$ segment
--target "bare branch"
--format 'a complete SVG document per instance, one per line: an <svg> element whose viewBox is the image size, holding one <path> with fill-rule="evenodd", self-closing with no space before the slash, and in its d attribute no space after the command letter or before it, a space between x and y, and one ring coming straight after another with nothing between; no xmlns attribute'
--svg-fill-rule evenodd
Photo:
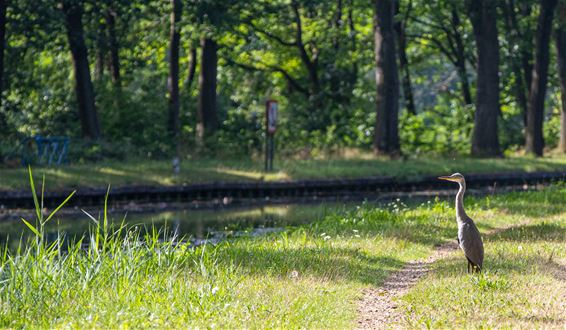
<svg viewBox="0 0 566 330"><path fill-rule="evenodd" d="M428 22L414 16L409 16L411 20L425 26L436 29L440 30L445 31L445 27L442 26L434 23L432 22Z"/></svg>
<svg viewBox="0 0 566 330"><path fill-rule="evenodd" d="M292 42L287 41L280 37L274 34L260 28L255 25L251 20L245 23L250 26L253 29L263 35L273 40L274 40L282 45L290 47L294 47L298 44L297 43L296 41Z"/></svg>
<svg viewBox="0 0 566 330"><path fill-rule="evenodd" d="M291 76L287 71L280 67L273 65L269 65L259 62L263 67L255 66L234 61L228 57L226 60L228 63L249 71L260 71L264 72L268 71L281 73L285 78L295 89L303 94L309 98L310 94L307 89L303 88L296 79Z"/></svg>
<svg viewBox="0 0 566 330"><path fill-rule="evenodd" d="M296 44L299 50L302 60L306 67L311 81L315 89L319 90L319 85L317 69L316 61L313 62L307 52L303 40L302 27L302 23L298 4L295 0L291 0L291 6L295 17L296 31Z"/></svg>
<svg viewBox="0 0 566 330"><path fill-rule="evenodd" d="M444 46L440 40L436 38L431 36L421 35L415 35L407 34L407 37L417 40L420 39L431 41L436 47L439 50L455 65L457 65L456 62L457 64L456 58L455 58L453 53L451 53L449 49Z"/></svg>

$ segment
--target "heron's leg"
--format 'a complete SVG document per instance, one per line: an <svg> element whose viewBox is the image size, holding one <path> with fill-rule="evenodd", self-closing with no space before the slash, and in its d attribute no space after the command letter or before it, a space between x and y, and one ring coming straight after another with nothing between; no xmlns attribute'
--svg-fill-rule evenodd
<svg viewBox="0 0 566 330"><path fill-rule="evenodd" d="M481 271L481 267L478 265L474 265L474 268L476 273L480 273Z"/></svg>
<svg viewBox="0 0 566 330"><path fill-rule="evenodd" d="M470 259L466 256L466 258L468 262L468 273L471 273L469 272L473 273L474 269L474 265Z"/></svg>

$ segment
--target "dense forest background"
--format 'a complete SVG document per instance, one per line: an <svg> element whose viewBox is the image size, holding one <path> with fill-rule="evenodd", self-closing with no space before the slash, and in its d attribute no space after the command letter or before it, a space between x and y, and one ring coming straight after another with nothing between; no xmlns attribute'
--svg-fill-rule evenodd
<svg viewBox="0 0 566 330"><path fill-rule="evenodd" d="M392 156L428 154L470 154L476 156L497 156L520 150L539 155L552 148L566 149L565 129L561 122L566 104L566 1L548 0L428 0L181 0L161 1L139 0L0 0L0 100L0 157L5 160L17 154L23 138L36 135L72 137L72 157L89 160L124 156L162 158L176 154L251 155L261 152L264 139L264 102L271 97L280 102L280 122L277 134L278 150L287 155L308 155L341 148L361 148Z"/></svg>

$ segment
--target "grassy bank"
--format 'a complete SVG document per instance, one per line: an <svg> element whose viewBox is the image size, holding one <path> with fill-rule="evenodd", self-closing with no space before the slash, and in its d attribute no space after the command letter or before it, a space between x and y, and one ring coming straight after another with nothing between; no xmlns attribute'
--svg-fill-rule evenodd
<svg viewBox="0 0 566 330"><path fill-rule="evenodd" d="M437 158L425 158L405 160L392 160L377 158L370 155L356 155L356 157L301 160L286 159L275 161L275 172L263 173L263 160L213 160L207 159L187 160L182 163L181 172L178 176L173 176L170 161L131 160L122 162L110 161L92 164L73 165L56 168L36 168L36 174L46 174L48 186L52 189L75 187L106 187L110 182L114 187L128 185L167 185L197 183L219 181L240 181L312 179L355 178L373 176L393 176L401 178L408 178L423 175L436 175L456 172L473 173L527 171L566 171L566 156L557 156L544 158L510 157L502 159L484 159L462 158L447 159ZM25 189L29 186L26 180L27 169L5 169L0 169L0 189Z"/></svg>
<svg viewBox="0 0 566 330"><path fill-rule="evenodd" d="M399 203L391 204L388 209L375 209L364 205L349 211L329 215L312 224L257 238L244 238L221 244L193 249L186 245L159 242L156 235L139 236L134 229L122 229L121 233L110 235L100 227L94 228L89 249L83 250L78 243L67 252L59 251L58 244L34 243L28 248L0 256L0 327L126 327L257 328L346 328L354 326L357 303L363 288L380 284L388 273L401 268L405 262L429 255L436 244L455 238L456 232L452 203L436 202L410 208ZM468 212L476 220L482 232L506 226L519 226L486 238L486 275L478 277L467 275L465 259L460 253L438 264L434 273L403 298L403 306L407 314L407 327L422 326L458 327L471 325L495 326L520 324L529 327L545 327L563 322L563 302L555 298L565 296L564 280L559 277L566 264L566 204L566 188L561 186L538 192L519 193L467 200Z"/></svg>

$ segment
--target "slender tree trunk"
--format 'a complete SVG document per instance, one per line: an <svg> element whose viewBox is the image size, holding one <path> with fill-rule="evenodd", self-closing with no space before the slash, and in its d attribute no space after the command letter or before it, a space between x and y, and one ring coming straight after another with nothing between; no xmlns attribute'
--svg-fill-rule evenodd
<svg viewBox="0 0 566 330"><path fill-rule="evenodd" d="M535 40L535 60L532 75L531 87L528 102L527 124L525 148L526 152L538 156L542 156L544 147L543 127L544 113L544 103L546 92L548 76L550 35L552 30L552 22L557 0L541 0L541 5L540 12L537 23L537 28Z"/></svg>
<svg viewBox="0 0 566 330"><path fill-rule="evenodd" d="M469 83L467 70L466 63L466 57L464 43L460 32L458 29L461 24L460 18L454 4L453 5L451 15L452 25L454 32L456 66L461 85L461 90L465 105L473 104Z"/></svg>
<svg viewBox="0 0 566 330"><path fill-rule="evenodd" d="M6 44L5 38L6 26L6 9L7 7L6 0L0 0L0 108L3 101L2 95L4 90L4 56Z"/></svg>
<svg viewBox="0 0 566 330"><path fill-rule="evenodd" d="M87 49L85 44L84 37L82 19L82 3L74 1L65 1L63 4L63 10L65 15L68 40L73 60L75 83L75 88L79 109L79 114L82 130L83 137L98 139L100 136L100 130L95 103L94 92L90 74Z"/></svg>
<svg viewBox="0 0 566 330"><path fill-rule="evenodd" d="M339 73L336 63L331 63L325 70L330 77L329 81L330 93L328 96L338 103L347 103L349 100L341 88L341 86L344 81L344 76ZM329 26L331 30L332 40L333 47L335 54L340 54L341 44L340 42L344 23L342 18L343 14L343 0L336 0L336 8L333 19L330 23Z"/></svg>
<svg viewBox="0 0 566 330"><path fill-rule="evenodd" d="M400 154L400 148L398 132L398 112L399 84L396 57L394 22L394 0L374 0L374 32L376 71L376 119L374 143L374 151L378 154L387 154L393 156Z"/></svg>
<svg viewBox="0 0 566 330"><path fill-rule="evenodd" d="M212 39L204 37L201 41L201 67L199 81L200 93L199 93L197 114L198 119L197 130L197 139L202 142L205 136L209 136L215 132L218 126L217 109L217 96L216 92L217 80L217 43Z"/></svg>
<svg viewBox="0 0 566 330"><path fill-rule="evenodd" d="M102 20L98 20L97 28L96 45L95 65L94 76L95 80L100 80L104 74L104 66L105 58L107 50L106 29L106 25Z"/></svg>
<svg viewBox="0 0 566 330"><path fill-rule="evenodd" d="M342 0L336 0L336 12L334 16L333 25L333 29L334 27L335 31L333 39L333 45L335 50L338 51L340 48L340 32L339 32L342 28L343 22L342 18L343 12L343 5Z"/></svg>
<svg viewBox="0 0 566 330"><path fill-rule="evenodd" d="M416 111L412 89L412 86L408 59L406 51L406 36L405 32L406 28L406 19L398 19L395 23L395 29L398 45L399 67L402 77L402 84L405 106L408 112L413 115L416 115ZM400 6L397 0L395 6L396 17L399 16ZM405 10L409 11L410 7Z"/></svg>
<svg viewBox="0 0 566 330"><path fill-rule="evenodd" d="M477 47L477 82L476 109L472 139L472 155L477 156L500 156L497 122L500 111L499 92L499 48L496 19L496 4L491 0L468 0L468 9L472 23Z"/></svg>
<svg viewBox="0 0 566 330"><path fill-rule="evenodd" d="M357 49L357 32L355 28L353 9L354 9L354 0L349 0L348 19L348 25L351 42L351 46L350 48L352 53L355 53ZM356 83L358 74L358 61L352 61L352 70L351 68L352 74L351 83L352 87Z"/></svg>
<svg viewBox="0 0 566 330"><path fill-rule="evenodd" d="M189 54L189 58L188 73L186 83L186 91L190 90L192 85L194 81L196 70L198 60L197 57L197 48L194 44L190 49Z"/></svg>
<svg viewBox="0 0 566 330"><path fill-rule="evenodd" d="M295 45L299 51L300 57L304 65L307 70L309 77L310 85L310 89L311 95L315 96L315 103L320 101L320 82L318 74L318 55L315 50L312 58L308 53L303 40L303 28L299 5L296 0L291 0L291 7L293 11L296 28Z"/></svg>
<svg viewBox="0 0 566 330"><path fill-rule="evenodd" d="M508 41L508 51L511 56L510 61L514 76L514 88L515 96L523 117L524 126L526 127L527 101L528 90L525 83L525 77L522 65L525 59L525 54L522 37L517 23L514 0L508 0L503 7L503 12L505 17L504 21L510 43ZM514 54L518 52L514 49L517 47L521 49L518 55Z"/></svg>
<svg viewBox="0 0 566 330"><path fill-rule="evenodd" d="M111 74L112 80L115 85L120 85L120 67L119 50L119 46L116 34L116 19L117 15L116 11L112 8L108 8L106 14L106 23L108 31L108 43L110 54L110 60Z"/></svg>
<svg viewBox="0 0 566 330"><path fill-rule="evenodd" d="M532 82L533 56L533 52L531 47L522 47L521 52L521 61L522 63L524 80L527 91L527 95L529 95ZM521 16L526 17L530 16L532 11L531 7L531 3L526 1L521 1L519 5ZM520 36L522 40L528 38L531 42L532 40L528 33L521 33ZM515 16L511 17L516 21L513 23L519 30L519 25L517 21ZM527 115L525 111L525 127L526 125L526 117Z"/></svg>
<svg viewBox="0 0 566 330"><path fill-rule="evenodd" d="M558 27L556 33L557 62L558 64L558 74L560 79L561 97L561 124L559 150L563 153L566 153L566 0L559 0L557 13L558 17Z"/></svg>
<svg viewBox="0 0 566 330"><path fill-rule="evenodd" d="M176 141L179 134L180 126L179 114L180 112L179 87L179 54L180 32L180 23L182 9L181 4L181 0L171 0L172 8L170 23L170 35L169 58L169 73L167 86L168 92L168 130L171 137Z"/></svg>

